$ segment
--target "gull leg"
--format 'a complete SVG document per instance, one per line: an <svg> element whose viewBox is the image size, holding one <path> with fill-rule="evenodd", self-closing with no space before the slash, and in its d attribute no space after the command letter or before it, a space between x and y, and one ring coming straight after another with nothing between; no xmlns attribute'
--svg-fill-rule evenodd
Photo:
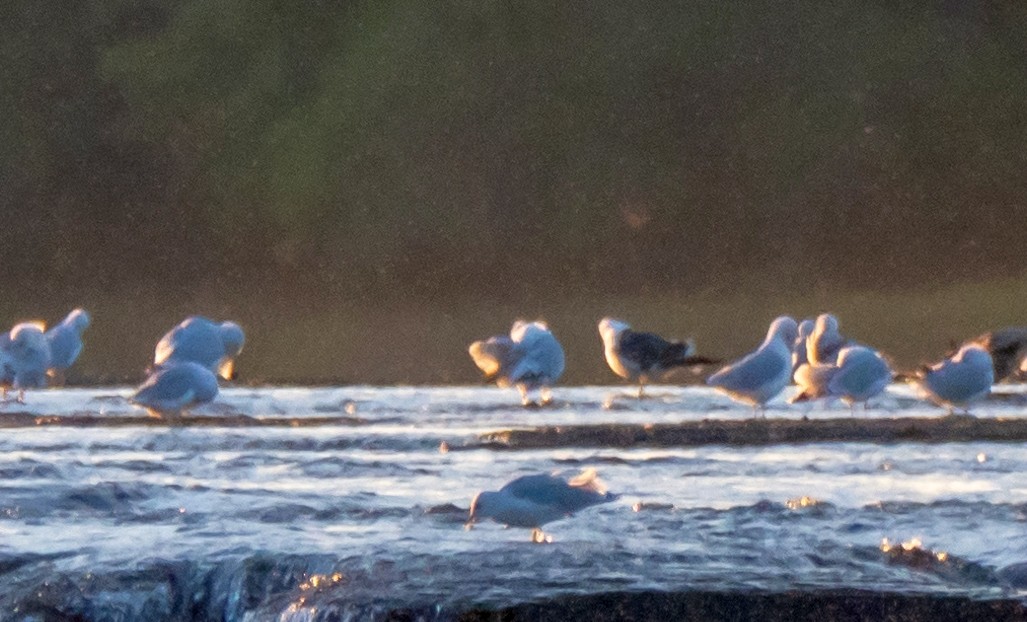
<svg viewBox="0 0 1027 622"><path fill-rule="evenodd" d="M637 399L643 399L644 395L644 382L640 380L637 395Z"/></svg>
<svg viewBox="0 0 1027 622"><path fill-rule="evenodd" d="M552 395L550 387L543 387L540 391L540 400L542 405L547 405L552 403Z"/></svg>
<svg viewBox="0 0 1027 622"><path fill-rule="evenodd" d="M19 392L17 399L16 398L17 403L21 404L25 404L26 403L25 398L26 392L24 389L20 389Z"/></svg>
<svg viewBox="0 0 1027 622"><path fill-rule="evenodd" d="M528 407L531 403L528 396L528 392L526 388L522 385L518 385L518 390L520 393L522 406Z"/></svg>

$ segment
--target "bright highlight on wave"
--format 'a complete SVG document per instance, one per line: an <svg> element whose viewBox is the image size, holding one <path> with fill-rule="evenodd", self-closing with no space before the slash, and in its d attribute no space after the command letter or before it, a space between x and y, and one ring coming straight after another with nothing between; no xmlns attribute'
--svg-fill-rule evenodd
<svg viewBox="0 0 1027 622"><path fill-rule="evenodd" d="M924 548L919 538L914 538L905 542L894 544L890 542L888 538L883 537L880 550L894 560L901 560L910 565L917 566L926 565L935 562L946 563L949 559L949 553L942 551L934 551Z"/></svg>

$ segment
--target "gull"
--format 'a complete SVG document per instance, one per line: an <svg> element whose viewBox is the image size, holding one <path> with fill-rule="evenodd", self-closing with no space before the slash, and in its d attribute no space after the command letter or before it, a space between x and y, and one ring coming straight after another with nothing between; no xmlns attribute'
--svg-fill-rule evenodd
<svg viewBox="0 0 1027 622"><path fill-rule="evenodd" d="M819 364L803 363L794 371L793 380L800 390L787 401L791 403L804 402L831 396L829 385L839 368L832 364Z"/></svg>
<svg viewBox="0 0 1027 622"><path fill-rule="evenodd" d="M829 383L829 394L838 398L852 407L857 403L864 403L883 392L892 379L893 373L888 364L880 354L871 348L860 346L848 346L839 351L835 373Z"/></svg>
<svg viewBox="0 0 1027 622"><path fill-rule="evenodd" d="M881 393L891 381L892 373L887 363L875 350L862 346L848 346L839 351L836 364L803 364L794 373L794 379L800 391L788 401L793 403L822 398L839 398L853 409L856 403L863 403Z"/></svg>
<svg viewBox="0 0 1027 622"><path fill-rule="evenodd" d="M196 362L227 380L234 379L234 359L242 350L244 343L244 332L238 324L229 321L218 323L202 316L191 316L175 327L161 338L155 349L154 368L159 368L170 363L188 361Z"/></svg>
<svg viewBox="0 0 1027 622"><path fill-rule="evenodd" d="M9 332L0 333L0 401L6 402L8 398L8 392L12 388L14 380L14 370L12 361L9 350L11 341Z"/></svg>
<svg viewBox="0 0 1027 622"><path fill-rule="evenodd" d="M949 409L950 414L954 414L956 407L961 407L969 415L969 405L987 396L994 381L994 370L991 356L986 349L976 344L966 344L955 355L922 371L918 385L922 396L938 405Z"/></svg>
<svg viewBox="0 0 1027 622"><path fill-rule="evenodd" d="M47 370L50 365L50 354L49 345L45 336L45 325L37 322L24 322L13 327L9 334L9 343L6 348L7 354L7 365L13 373L11 386L19 391L18 402L24 403L26 389L45 388L47 385Z"/></svg>
<svg viewBox="0 0 1027 622"><path fill-rule="evenodd" d="M982 347L988 351L992 358L994 373L994 382L999 382L1009 377L1018 367L1027 372L1027 327L1008 327L986 333L968 342Z"/></svg>
<svg viewBox="0 0 1027 622"><path fill-rule="evenodd" d="M128 401L144 407L153 415L158 416L165 415L178 416L191 407L212 401L218 393L218 379L209 368L191 361L166 364L153 372Z"/></svg>
<svg viewBox="0 0 1027 622"><path fill-rule="evenodd" d="M52 378L56 378L62 385L65 372L77 359L83 349L82 333L89 326L91 319L89 313L78 307L70 312L64 320L45 333L51 355L50 366L47 373Z"/></svg>
<svg viewBox="0 0 1027 622"><path fill-rule="evenodd" d="M840 334L838 321L834 315L826 313L818 316L812 332L806 340L806 357L808 362L812 364L832 364L836 361L838 354L842 348L848 345L848 341Z"/></svg>
<svg viewBox="0 0 1027 622"><path fill-rule="evenodd" d="M645 383L660 380L665 373L674 367L714 362L707 358L693 355L695 347L691 339L685 342L669 341L654 333L633 331L628 323L606 316L598 323L598 330L603 342L606 361L614 373L630 382L638 382L637 397L642 399Z"/></svg>
<svg viewBox="0 0 1027 622"><path fill-rule="evenodd" d="M553 541L540 530L542 525L571 515L580 510L590 506L615 500L617 496L609 492L598 478L594 469L588 469L569 481L552 474L539 474L522 476L506 484L498 491L484 491L477 494L471 503L469 519L465 526L468 530L478 521L487 518L508 526L532 528L532 542L540 543Z"/></svg>
<svg viewBox="0 0 1027 622"><path fill-rule="evenodd" d="M475 363L485 375L486 380L495 380L499 387L516 386L521 395L522 403L527 406L534 403L529 394L535 390L539 390L541 403L547 403L551 400L550 389L562 374L565 364L564 352L560 344L544 322L527 322L518 320L513 325L509 337L500 335L472 343L469 348L469 353Z"/></svg>
<svg viewBox="0 0 1027 622"><path fill-rule="evenodd" d="M782 316L774 320L763 343L753 352L732 364L725 367L707 379L707 384L728 395L738 401L752 405L758 411L765 411L765 403L782 391L792 377L791 359L792 347L797 335L797 323L792 317Z"/></svg>
<svg viewBox="0 0 1027 622"><path fill-rule="evenodd" d="M815 325L815 321L807 318L801 321L798 325L797 337L792 348L792 365L793 373L801 366L808 363L806 344L808 338L813 332Z"/></svg>

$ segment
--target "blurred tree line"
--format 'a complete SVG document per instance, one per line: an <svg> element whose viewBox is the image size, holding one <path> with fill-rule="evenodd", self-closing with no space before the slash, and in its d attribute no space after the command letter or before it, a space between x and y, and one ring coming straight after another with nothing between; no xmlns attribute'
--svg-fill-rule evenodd
<svg viewBox="0 0 1027 622"><path fill-rule="evenodd" d="M198 287L277 288L311 300L332 292L347 295L432 297L486 291L498 296L537 295L559 286L632 295L659 288L687 289L757 281L886 286L1023 273L1027 244L1027 3L1009 0L863 1L707 0L588 3L559 1L457 0L406 3L305 0L8 0L0 5L0 260L9 289L44 279L51 287L106 291L158 287L166 294Z"/></svg>

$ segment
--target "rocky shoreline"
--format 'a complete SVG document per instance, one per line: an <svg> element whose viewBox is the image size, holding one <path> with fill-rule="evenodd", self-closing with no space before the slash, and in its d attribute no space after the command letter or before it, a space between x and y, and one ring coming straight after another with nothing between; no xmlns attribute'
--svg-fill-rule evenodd
<svg viewBox="0 0 1027 622"><path fill-rule="evenodd" d="M629 621L686 620L705 621L729 620L792 621L901 621L962 622L968 620L1027 620L1027 607L1015 600L980 600L919 594L886 593L855 590L832 591L791 591L783 593L679 592L608 593L567 597L491 610L479 609L463 612L457 619L463 622L571 621L575 620L606 621ZM394 620L413 619L397 615Z"/></svg>

